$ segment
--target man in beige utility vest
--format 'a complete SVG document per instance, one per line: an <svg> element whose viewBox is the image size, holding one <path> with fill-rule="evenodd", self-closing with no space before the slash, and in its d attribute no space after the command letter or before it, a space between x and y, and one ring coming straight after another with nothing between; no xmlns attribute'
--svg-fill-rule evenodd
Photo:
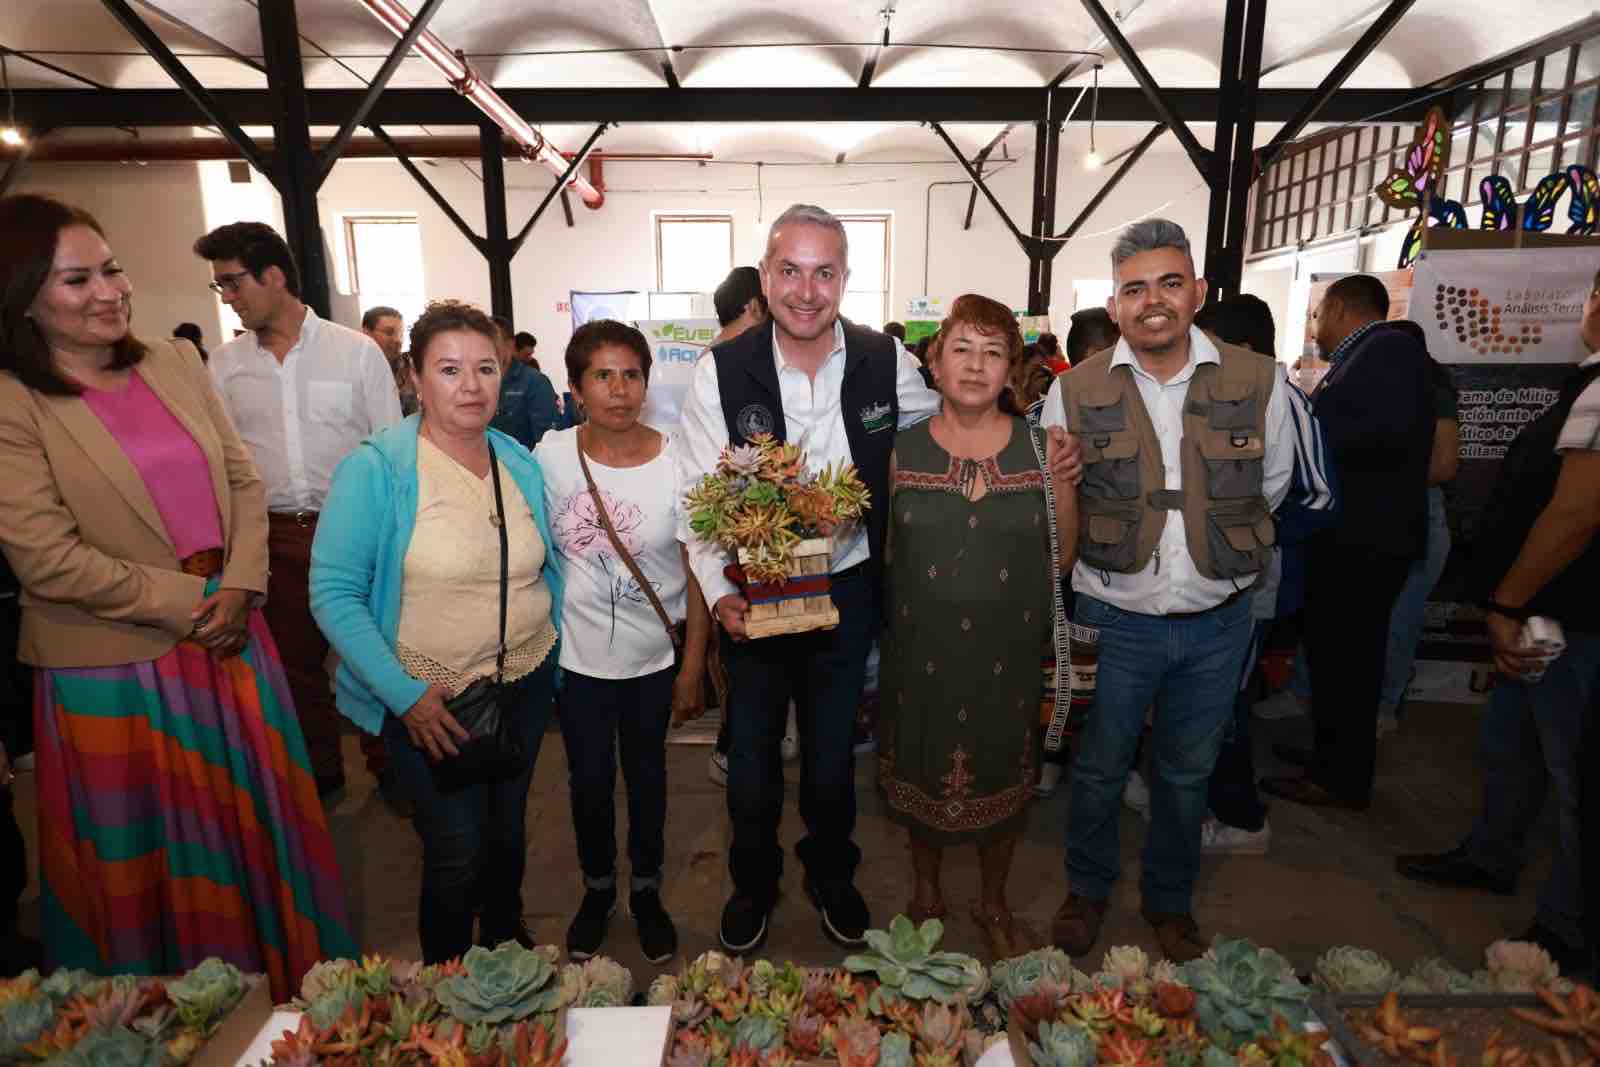
<svg viewBox="0 0 1600 1067"><path fill-rule="evenodd" d="M1206 295L1182 227L1163 219L1148 219L1127 227L1111 250L1114 287L1107 309L1122 330L1122 340L1057 378L1043 407L1042 424L1067 427L1081 445L1086 474L1076 493L1059 496L1064 559L1072 566L1075 622L1099 630L1097 690L1091 712L1079 735L1072 770L1066 858L1069 892L1052 925L1054 942L1073 956L1086 955L1095 943L1120 866L1118 838L1121 798L1148 709L1155 708L1149 775L1151 821L1142 860L1142 909L1168 959L1194 959L1206 949L1190 912L1210 776L1230 717L1251 632L1250 589L1276 541L1271 513L1288 489L1294 446L1282 372L1270 358L1208 339L1192 322Z"/></svg>

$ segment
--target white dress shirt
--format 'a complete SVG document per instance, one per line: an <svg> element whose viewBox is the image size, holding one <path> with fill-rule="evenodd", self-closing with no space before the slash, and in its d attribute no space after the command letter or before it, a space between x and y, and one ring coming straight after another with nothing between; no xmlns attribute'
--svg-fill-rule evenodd
<svg viewBox="0 0 1600 1067"><path fill-rule="evenodd" d="M842 385L846 358L843 326L836 322L833 348L813 378L786 361L774 335L773 348L787 441L805 450L809 470L852 462L842 402ZM687 491L714 468L729 439L722 407L715 359L702 358L696 364L675 443L680 485ZM939 408L940 395L927 387L921 376L918 361L895 339L898 430L928 419ZM730 561L724 549L701 540L689 530L687 511L681 513L678 538L688 546L691 567L711 608L721 597L739 592L722 572ZM833 536L832 571L842 571L868 560L869 548L865 527L858 523L839 528Z"/></svg>
<svg viewBox="0 0 1600 1067"><path fill-rule="evenodd" d="M242 440L249 447L266 488L269 511L321 510L337 464L370 434L402 419L398 394L391 368L377 345L363 333L321 319L308 306L299 337L281 363L252 330L217 348L208 364L220 396Z"/></svg>
<svg viewBox="0 0 1600 1067"><path fill-rule="evenodd" d="M1255 581L1255 575L1237 579L1211 579L1200 575L1188 549L1182 512L1170 510L1154 558L1140 572L1129 574L1112 573L1078 562L1073 569L1073 589L1131 612L1154 615L1196 612L1210 609ZM1215 344L1198 328L1190 328L1190 360L1178 374L1163 384L1142 368L1125 340L1118 341L1110 367L1129 366L1161 445L1166 490L1181 490L1181 448L1184 403L1197 363L1221 363ZM1287 387L1282 375L1275 375L1265 417L1263 491L1269 510L1276 509L1287 491L1294 463L1296 437L1284 393ZM1042 410L1041 425L1070 428L1062 408L1062 382L1059 377L1050 390Z"/></svg>

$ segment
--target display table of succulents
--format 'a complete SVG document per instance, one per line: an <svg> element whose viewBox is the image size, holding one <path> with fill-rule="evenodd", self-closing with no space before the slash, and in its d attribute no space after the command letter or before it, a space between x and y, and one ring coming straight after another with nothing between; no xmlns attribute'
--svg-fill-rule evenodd
<svg viewBox="0 0 1600 1067"><path fill-rule="evenodd" d="M1600 1056L1600 1001L1591 989L1566 982L1538 947L1505 941L1489 948L1484 969L1469 974L1435 958L1402 973L1373 953L1341 946L1320 956L1306 983L1281 955L1245 941L1218 938L1204 958L1182 965L1152 960L1139 947L1113 947L1090 975L1053 947L985 967L971 957L938 950L943 925L897 918L887 930L869 931L867 950L826 969L704 953L636 998L628 970L605 958L560 966L555 948L474 948L459 960L433 967L376 958L320 964L306 975L298 998L270 1015L263 986L214 959L180 979L100 978L67 971L0 982L0 1063L222 1067L222 1062L283 1067L440 1064L449 1067L622 1067L615 1052L600 1058L568 1043L568 1019L616 1019L618 1027L657 1025L640 1067L1198 1067L1593 1067ZM1524 1030L1511 1037L1454 1033L1445 993L1464 1009L1482 1007L1485 995L1523 995L1521 1003L1490 1005ZM665 1012L589 1012L629 1005L642 998ZM243 1029L256 1040L235 1046L222 1034Z"/></svg>

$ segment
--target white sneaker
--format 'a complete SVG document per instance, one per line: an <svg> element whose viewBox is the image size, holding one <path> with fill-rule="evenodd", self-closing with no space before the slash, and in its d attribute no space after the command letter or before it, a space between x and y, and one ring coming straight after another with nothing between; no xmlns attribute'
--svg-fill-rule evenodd
<svg viewBox="0 0 1600 1067"><path fill-rule="evenodd" d="M800 754L799 738L794 733L786 733L781 742L781 754L783 762L792 762L798 759Z"/></svg>
<svg viewBox="0 0 1600 1067"><path fill-rule="evenodd" d="M1034 789L1036 796L1045 797L1053 795L1058 789L1062 773L1062 766L1056 763L1048 762L1043 764L1039 779Z"/></svg>
<svg viewBox="0 0 1600 1067"><path fill-rule="evenodd" d="M1376 726L1376 738L1381 740L1388 735L1397 732L1400 726L1397 716L1379 715Z"/></svg>
<svg viewBox="0 0 1600 1067"><path fill-rule="evenodd" d="M1253 705L1252 712L1257 718L1270 721L1297 717L1306 715L1308 710L1304 702L1297 694L1286 688Z"/></svg>
<svg viewBox="0 0 1600 1067"><path fill-rule="evenodd" d="M1202 824L1202 852L1206 854L1250 855L1264 855L1268 852L1271 838L1270 823L1265 821L1259 831L1252 832L1220 822L1214 818L1209 818Z"/></svg>
<svg viewBox="0 0 1600 1067"><path fill-rule="evenodd" d="M708 765L708 777L715 784L725 788L727 784L728 772L728 762L727 755L714 749L710 757Z"/></svg>
<svg viewBox="0 0 1600 1067"><path fill-rule="evenodd" d="M1122 796L1124 806L1140 815L1148 822L1151 818L1149 789L1141 773L1137 770L1132 770L1129 774Z"/></svg>

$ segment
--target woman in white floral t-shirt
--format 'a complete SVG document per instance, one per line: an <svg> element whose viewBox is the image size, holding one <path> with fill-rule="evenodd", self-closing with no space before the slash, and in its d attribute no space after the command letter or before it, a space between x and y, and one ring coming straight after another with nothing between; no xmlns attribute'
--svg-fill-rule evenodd
<svg viewBox="0 0 1600 1067"><path fill-rule="evenodd" d="M572 811L586 893L566 937L570 957L583 960L599 951L617 902L614 790L618 747L627 788L629 815L630 908L645 957L654 964L667 960L677 951L676 931L660 900L666 804L665 737L671 717L699 711L710 615L676 536L681 493L669 451L670 437L640 422L651 363L650 345L637 329L612 320L597 320L577 329L565 354L571 389L588 418L581 426L545 435L534 452L542 469L555 549L562 558L568 578L563 600L564 622L560 664L566 676L558 710L569 762ZM679 629L684 651L678 668L666 621Z"/></svg>

